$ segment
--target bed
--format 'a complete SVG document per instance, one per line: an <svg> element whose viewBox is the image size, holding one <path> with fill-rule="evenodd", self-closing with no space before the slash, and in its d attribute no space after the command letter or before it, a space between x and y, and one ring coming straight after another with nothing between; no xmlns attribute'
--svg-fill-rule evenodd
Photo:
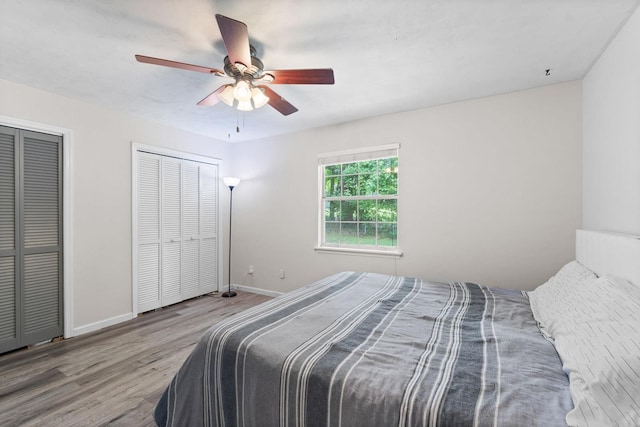
<svg viewBox="0 0 640 427"><path fill-rule="evenodd" d="M640 424L640 378L625 377L640 372L640 339L633 335L634 324L629 322L625 310L640 309L640 288L622 278L640 283L640 239L578 231L577 258L534 292L491 288L473 283L436 283L413 278L358 272L341 272L226 319L207 331L166 389L155 410L155 421L162 426L348 426L435 425L519 426L594 425L609 420L621 425ZM625 353L620 360L600 356L591 340L602 340L602 325L589 323L593 317L619 332L631 340L608 337L606 350ZM606 311L594 316L592 311L601 309L588 302L592 287L597 301L623 299L628 307L611 303L617 324ZM584 358L579 347L589 341L588 357ZM615 247L618 255L605 259L613 252L604 245ZM609 276L609 265L621 276ZM599 372L600 364L606 370L613 366L614 372ZM587 265L597 265L597 273ZM598 389L595 397L589 392Z"/></svg>

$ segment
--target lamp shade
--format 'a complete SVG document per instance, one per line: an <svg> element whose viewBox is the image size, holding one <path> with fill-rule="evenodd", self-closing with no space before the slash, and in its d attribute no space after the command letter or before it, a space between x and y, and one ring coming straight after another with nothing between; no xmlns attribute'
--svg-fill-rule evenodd
<svg viewBox="0 0 640 427"><path fill-rule="evenodd" d="M259 108L263 106L268 103L269 99L262 91L262 90L258 88L254 88L251 90L254 106L255 108Z"/></svg>
<svg viewBox="0 0 640 427"><path fill-rule="evenodd" d="M248 82L241 80L236 83L234 90L234 96L239 102L248 101L251 99L251 89Z"/></svg>
<svg viewBox="0 0 640 427"><path fill-rule="evenodd" d="M223 180L224 184L229 187L232 188L238 185L240 181L240 178L234 177L224 177Z"/></svg>
<svg viewBox="0 0 640 427"><path fill-rule="evenodd" d="M240 111L249 111L253 110L253 107L250 100L245 100L247 101L239 101L238 104L237 109Z"/></svg>
<svg viewBox="0 0 640 427"><path fill-rule="evenodd" d="M233 107L234 99L235 101L234 94L234 86L230 84L225 87L225 88L222 92L218 94L218 96L223 102L229 106Z"/></svg>

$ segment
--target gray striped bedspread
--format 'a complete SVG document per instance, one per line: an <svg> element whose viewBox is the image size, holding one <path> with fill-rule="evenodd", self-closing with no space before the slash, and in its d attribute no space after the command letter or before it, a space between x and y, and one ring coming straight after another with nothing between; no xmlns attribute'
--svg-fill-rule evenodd
<svg viewBox="0 0 640 427"><path fill-rule="evenodd" d="M470 283L437 283L408 278L369 273L344 272L331 276L238 314L211 327L199 341L164 393L155 410L155 421L161 426L546 426L566 425L565 416L572 406L567 377L552 343L543 338L532 315L527 297L520 291L490 288Z"/></svg>

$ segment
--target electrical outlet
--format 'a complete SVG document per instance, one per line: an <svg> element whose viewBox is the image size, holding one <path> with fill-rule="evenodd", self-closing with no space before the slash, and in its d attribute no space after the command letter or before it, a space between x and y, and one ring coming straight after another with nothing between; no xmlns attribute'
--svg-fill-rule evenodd
<svg viewBox="0 0 640 427"><path fill-rule="evenodd" d="M253 265L250 265L248 269L248 274L250 274L250 275L254 273L254 269Z"/></svg>
<svg viewBox="0 0 640 427"><path fill-rule="evenodd" d="M285 279L285 273L284 269L281 269L279 275L280 279Z"/></svg>

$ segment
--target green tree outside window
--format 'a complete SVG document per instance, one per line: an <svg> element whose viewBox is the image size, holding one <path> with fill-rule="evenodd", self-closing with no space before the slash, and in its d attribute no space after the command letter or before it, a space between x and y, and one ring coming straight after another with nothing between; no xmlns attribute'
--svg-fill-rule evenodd
<svg viewBox="0 0 640 427"><path fill-rule="evenodd" d="M397 247L398 157L386 157L384 158L327 165L323 166L323 205L325 211L323 217L323 245L354 247L390 248Z"/></svg>

